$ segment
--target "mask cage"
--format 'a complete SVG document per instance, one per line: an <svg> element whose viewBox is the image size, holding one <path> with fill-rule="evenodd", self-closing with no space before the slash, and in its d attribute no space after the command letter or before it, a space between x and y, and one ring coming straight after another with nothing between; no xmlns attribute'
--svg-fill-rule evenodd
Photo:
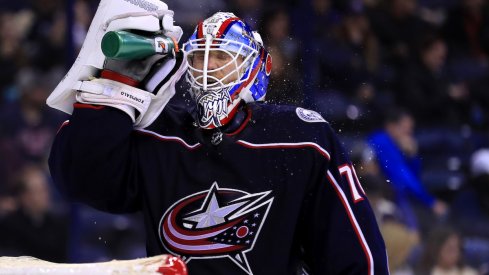
<svg viewBox="0 0 489 275"><path fill-rule="evenodd" d="M229 88L235 85L238 85L248 80L253 62L258 55L258 50L253 47L240 42L227 39L213 38L209 36L205 38L190 40L184 44L184 49L189 64L186 79L194 92L199 93L202 91L214 91ZM211 51L231 57L228 62L214 69L208 69L209 58ZM220 79L210 74L226 69L229 66L234 66L234 68ZM197 56L204 59L202 62L202 68L195 67L193 59ZM239 75L236 80L225 83L227 78L235 74ZM239 58L244 58L240 64Z"/></svg>

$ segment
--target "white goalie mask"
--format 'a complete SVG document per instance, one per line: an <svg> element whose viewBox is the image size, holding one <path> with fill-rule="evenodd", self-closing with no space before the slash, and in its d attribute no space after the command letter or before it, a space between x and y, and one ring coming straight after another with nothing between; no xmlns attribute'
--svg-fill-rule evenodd
<svg viewBox="0 0 489 275"><path fill-rule="evenodd" d="M186 79L190 86L190 92L197 105L199 127L209 129L220 127L228 123L233 117L241 101L248 102L264 100L271 70L271 57L264 48L259 34L251 31L248 25L231 13L218 12L198 25L188 42L184 44L184 49L188 62L188 67Z"/></svg>

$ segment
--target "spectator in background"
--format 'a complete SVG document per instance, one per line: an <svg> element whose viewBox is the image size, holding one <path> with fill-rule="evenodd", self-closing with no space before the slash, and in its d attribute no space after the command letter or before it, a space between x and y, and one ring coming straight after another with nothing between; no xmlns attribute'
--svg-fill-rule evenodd
<svg viewBox="0 0 489 275"><path fill-rule="evenodd" d="M302 105L304 96L301 86L301 82L300 73L297 72L297 67L295 67L293 61L287 56L284 53L280 48L271 46L273 47L268 47L270 55L272 56L272 63L273 73L270 75L269 84L266 100L268 103L275 104Z"/></svg>
<svg viewBox="0 0 489 275"><path fill-rule="evenodd" d="M77 52L80 50L83 43L87 34L92 18L94 14L91 8L90 4L90 0L76 0L74 7L74 24L72 28L73 34L73 38L74 46Z"/></svg>
<svg viewBox="0 0 489 275"><path fill-rule="evenodd" d="M416 274L425 275L478 275L477 271L468 265L465 265L462 259L462 239L459 233L452 229L445 227L439 227L432 230L427 238L418 270Z"/></svg>
<svg viewBox="0 0 489 275"><path fill-rule="evenodd" d="M265 8L263 0L233 0L229 2L228 9L236 11L236 15L248 24L249 24L252 29L257 30L260 22L259 21L263 16L263 12Z"/></svg>
<svg viewBox="0 0 489 275"><path fill-rule="evenodd" d="M480 78L475 80L470 83L470 91L472 99L473 108L471 114L471 124L474 129L478 129L482 131L489 131L489 93L487 92L489 89L489 79L487 71Z"/></svg>
<svg viewBox="0 0 489 275"><path fill-rule="evenodd" d="M414 136L414 132L415 122L412 116L406 111L398 109L387 110L383 129L373 133L367 138L367 142L373 152L381 170L383 175L391 185L394 192L395 202L402 212L405 222L409 228L423 232L425 227L427 227L426 221L417 218L418 214L418 207L419 201L424 207L420 209L429 209L439 218L443 217L447 214L448 208L446 204L434 197L426 191L420 179L421 165L416 140ZM432 224L432 219L428 222Z"/></svg>
<svg viewBox="0 0 489 275"><path fill-rule="evenodd" d="M182 40L186 40L193 32L195 27L199 22L199 18L205 18L217 10L226 10L226 1L222 0L201 0L197 1L193 0L170 0L164 1L176 14L175 20L176 20L175 24L182 27L183 31L183 35Z"/></svg>
<svg viewBox="0 0 489 275"><path fill-rule="evenodd" d="M18 71L18 67L25 63L25 53L22 46L22 42L28 29L32 23L33 16L32 12L25 10L17 12L0 12L0 106L4 103L14 100L16 95L11 92L14 80Z"/></svg>
<svg viewBox="0 0 489 275"><path fill-rule="evenodd" d="M272 57L272 64L273 72L270 76L270 80L266 100L271 103L276 104L302 105L304 98L301 79L302 71L299 62L299 46L290 31L290 18L285 8L275 7L265 11L263 18L260 20L261 24L259 30L265 45L267 46Z"/></svg>
<svg viewBox="0 0 489 275"><path fill-rule="evenodd" d="M55 215L51 208L51 201L46 172L38 165L26 165L20 171L19 177L15 186L19 209L0 220L0 247L1 255L20 256L27 255L50 261L59 262L66 262L67 258L68 223L65 218Z"/></svg>
<svg viewBox="0 0 489 275"><path fill-rule="evenodd" d="M0 187L0 220L5 216L13 212L17 209L17 202L15 198L8 189L7 184L5 184Z"/></svg>
<svg viewBox="0 0 489 275"><path fill-rule="evenodd" d="M379 167L373 168L373 166L377 166L375 162L365 160L363 167L370 166L367 173L359 173L359 176L368 196L385 242L388 256L389 268L391 274L412 274L412 268L409 262L409 257L413 252L415 248L419 243L419 235L417 231L409 228L403 221L402 213L395 203L390 200L392 190L385 182L381 175L374 171Z"/></svg>
<svg viewBox="0 0 489 275"><path fill-rule="evenodd" d="M411 259L420 243L420 237L417 230L407 226L405 215L394 201L395 201L394 191L391 185L386 184L386 180L382 174L378 163L366 144L358 144L354 150L353 161L360 181L366 191L386 245L390 273L397 275L409 275L413 274L413 269Z"/></svg>
<svg viewBox="0 0 489 275"><path fill-rule="evenodd" d="M49 70L57 68L64 68L66 57L66 21L64 1L56 0L46 0L44 1L32 1L32 7L35 15L33 23L26 38L29 42L29 48L25 50L31 66L39 68L43 70Z"/></svg>
<svg viewBox="0 0 489 275"><path fill-rule="evenodd" d="M285 7L279 6L272 7L266 10L260 21L260 26L259 30L263 40L264 44L280 48L285 56L290 59L294 60L299 57L299 46L295 38L291 32L291 19Z"/></svg>
<svg viewBox="0 0 489 275"><path fill-rule="evenodd" d="M380 64L380 54L378 41L371 28L368 18L364 13L363 9L353 6L348 8L341 23L335 29L331 37L320 40L320 48L324 49L317 58L319 74L313 83L319 83L319 87L325 87L328 94L322 96L334 98L339 98L341 105L345 104L345 108L337 108L344 116L333 119L337 121L344 119L351 121L360 120L352 128L364 130L371 128L371 123L378 120L379 106L379 92L377 88L377 77ZM337 105L336 102L330 105Z"/></svg>
<svg viewBox="0 0 489 275"><path fill-rule="evenodd" d="M374 76L377 71L380 62L379 55L379 49L377 39L372 31L367 16L360 10L355 10L351 9L347 13L338 27L333 33L333 37L320 39L320 48L324 49L318 57L320 73L320 81L326 81L326 83L321 83L321 86L326 86L332 89L341 91L352 97L356 95L361 85L368 83L373 84Z"/></svg>
<svg viewBox="0 0 489 275"><path fill-rule="evenodd" d="M450 49L450 52L453 57L469 57L480 62L488 62L489 44L489 12L487 4L485 0L461 0L459 5L450 10L449 14L444 26L444 34Z"/></svg>
<svg viewBox="0 0 489 275"><path fill-rule="evenodd" d="M417 46L419 37L431 27L420 19L416 12L418 7L417 0L392 0L390 1L385 1L377 8L372 10L369 14L371 23L374 30L383 46L383 52L385 52L385 57L384 61L395 66L402 66L411 58L415 56Z"/></svg>
<svg viewBox="0 0 489 275"><path fill-rule="evenodd" d="M472 154L470 168L471 172L468 184L457 194L452 203L452 218L454 223L461 231L464 235L474 237L484 238L489 241L489 149L479 149Z"/></svg>
<svg viewBox="0 0 489 275"><path fill-rule="evenodd" d="M469 121L470 97L469 91L464 83L450 83L449 77L446 71L445 65L447 52L446 44L441 37L434 35L427 35L421 44L418 57L413 60L403 73L398 88L398 93L396 97L399 104L403 106L413 113L415 119L421 126L437 126L441 125L450 126L456 126Z"/></svg>
<svg viewBox="0 0 489 275"><path fill-rule="evenodd" d="M449 51L449 59L450 67L457 77L465 79L470 83L470 91L474 108L470 113L471 115L472 125L483 129L487 129L489 122L489 93L487 93L489 86L488 74L489 72L489 6L486 0L463 0L450 11L443 29L443 33L448 45Z"/></svg>
<svg viewBox="0 0 489 275"><path fill-rule="evenodd" d="M295 26L296 33L306 39L323 39L328 37L331 35L330 30L339 24L342 18L342 14L334 4L332 0L313 0L309 1L301 1L302 5L300 11L295 14L298 25ZM310 42L306 45L312 45Z"/></svg>
<svg viewBox="0 0 489 275"><path fill-rule="evenodd" d="M45 102L47 97L59 79L57 75L53 75L35 70L25 69L18 75L17 86L20 96L19 101L15 101L0 110L0 170L4 173L6 182L10 181L12 176L12 172L16 171L22 167L26 162L42 163L47 158L47 154L56 131L64 117L59 113L48 107Z"/></svg>

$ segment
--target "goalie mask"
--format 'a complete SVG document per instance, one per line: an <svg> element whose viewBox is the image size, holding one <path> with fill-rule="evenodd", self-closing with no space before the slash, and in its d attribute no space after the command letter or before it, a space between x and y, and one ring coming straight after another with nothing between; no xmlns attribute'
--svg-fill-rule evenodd
<svg viewBox="0 0 489 275"><path fill-rule="evenodd" d="M190 85L190 92L197 105L199 127L210 129L216 128L224 125L230 121L236 112L241 101L250 102L264 100L271 70L271 57L264 48L260 35L252 31L248 25L231 13L218 12L198 25L188 42L184 44L184 50L186 54L189 67L185 78Z"/></svg>

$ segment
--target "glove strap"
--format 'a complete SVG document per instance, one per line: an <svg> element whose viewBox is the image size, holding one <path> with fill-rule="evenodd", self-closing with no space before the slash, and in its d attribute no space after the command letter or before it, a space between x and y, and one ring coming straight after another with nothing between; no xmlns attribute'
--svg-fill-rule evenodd
<svg viewBox="0 0 489 275"><path fill-rule="evenodd" d="M90 81L78 81L74 88L76 90L81 91L76 94L76 98L78 102L89 104L103 105L113 107L121 110L130 116L134 124L146 113L152 99L149 93L143 90L118 82L108 79L94 79Z"/></svg>

